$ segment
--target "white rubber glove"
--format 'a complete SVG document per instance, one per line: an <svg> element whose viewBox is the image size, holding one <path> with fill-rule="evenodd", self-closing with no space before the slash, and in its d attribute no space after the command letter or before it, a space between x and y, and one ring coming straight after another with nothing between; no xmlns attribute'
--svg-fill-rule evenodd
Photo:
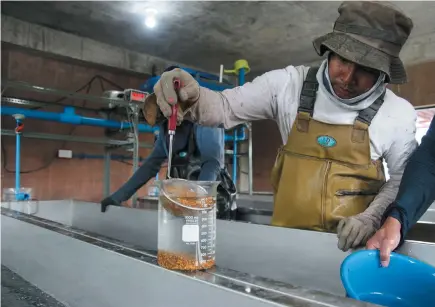
<svg viewBox="0 0 435 307"><path fill-rule="evenodd" d="M365 213L362 213L357 215L350 217L342 219L337 226L338 248L343 251L347 251L352 248L355 248L362 245L365 245L368 239L374 235L377 229L374 224L372 218Z"/></svg>

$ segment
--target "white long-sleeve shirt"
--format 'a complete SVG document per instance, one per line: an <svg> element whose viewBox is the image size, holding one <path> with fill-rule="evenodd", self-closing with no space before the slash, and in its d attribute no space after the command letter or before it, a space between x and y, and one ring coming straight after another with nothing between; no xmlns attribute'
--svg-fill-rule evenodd
<svg viewBox="0 0 435 307"><path fill-rule="evenodd" d="M256 78L253 82L218 93L201 87L199 101L189 112L192 119L203 125L218 125L223 124L227 129L248 121L267 119L272 119L277 122L282 139L285 144L297 114L302 86L309 68L304 66L289 66L284 69L270 71ZM416 125L416 112L412 105L404 99L395 95L391 90L387 89L383 104L372 121L369 130L371 159L376 160L383 157L387 164L390 178L366 212L375 217L377 223L385 208L395 199L407 159L417 146L415 137ZM351 110L332 101L328 97L323 91L318 89L313 118L318 121L333 124L353 124L359 110ZM368 104L361 101L361 110ZM320 73L317 77L319 83L322 82Z"/></svg>

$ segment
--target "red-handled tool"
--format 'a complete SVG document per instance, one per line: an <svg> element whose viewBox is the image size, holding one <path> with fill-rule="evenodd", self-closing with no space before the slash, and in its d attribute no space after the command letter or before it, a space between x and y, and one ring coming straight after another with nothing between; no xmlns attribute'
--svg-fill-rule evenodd
<svg viewBox="0 0 435 307"><path fill-rule="evenodd" d="M173 137L174 137L177 124L177 121L178 105L176 104L172 106L172 113L168 121L169 146L168 164L167 173L167 178L172 178L170 177L171 167L172 158L173 142ZM174 79L173 84L174 88L177 93L177 95L181 87L181 81L178 79Z"/></svg>

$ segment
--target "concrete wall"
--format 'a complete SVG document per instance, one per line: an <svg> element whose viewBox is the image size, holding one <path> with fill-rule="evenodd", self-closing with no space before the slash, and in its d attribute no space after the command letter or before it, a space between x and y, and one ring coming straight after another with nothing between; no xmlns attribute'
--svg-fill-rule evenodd
<svg viewBox="0 0 435 307"><path fill-rule="evenodd" d="M86 62L101 64L109 67L113 67L141 73L150 74L153 65L157 67L157 72L162 72L166 67L176 64L186 67L190 66L143 53L136 52L122 48L113 46L94 40L67 33L42 26L33 24L2 14L1 17L1 41L51 54Z"/></svg>
<svg viewBox="0 0 435 307"><path fill-rule="evenodd" d="M413 65L407 68L409 82L405 84L401 85L396 85L390 87L395 93L411 102L414 106L435 105L435 61L428 61L430 62L421 63Z"/></svg>

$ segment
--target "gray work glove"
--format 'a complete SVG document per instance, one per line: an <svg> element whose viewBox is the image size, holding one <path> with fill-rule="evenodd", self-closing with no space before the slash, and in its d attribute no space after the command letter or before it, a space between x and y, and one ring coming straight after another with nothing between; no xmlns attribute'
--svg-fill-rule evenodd
<svg viewBox="0 0 435 307"><path fill-rule="evenodd" d="M352 248L355 248L362 245L365 245L369 238L373 236L377 229L373 220L368 214L363 212L357 215L350 217L342 219L337 226L338 248L343 251L347 251Z"/></svg>
<svg viewBox="0 0 435 307"><path fill-rule="evenodd" d="M198 83L190 74L183 70L175 67L172 71L164 72L158 82L154 86L154 93L156 102L165 117L170 117L172 113L171 106L178 103L179 107L177 116L183 118L185 111L198 101L200 94L200 88ZM177 94L174 88L173 82L176 78L181 81L181 87Z"/></svg>

